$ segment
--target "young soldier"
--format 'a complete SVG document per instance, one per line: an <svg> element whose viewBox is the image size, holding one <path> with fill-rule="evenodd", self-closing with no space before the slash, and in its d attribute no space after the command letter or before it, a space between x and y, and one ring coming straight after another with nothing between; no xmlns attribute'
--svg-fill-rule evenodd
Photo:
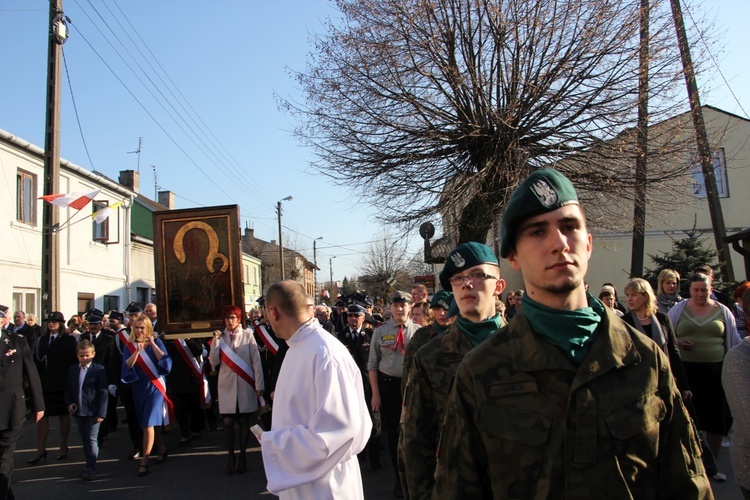
<svg viewBox="0 0 750 500"><path fill-rule="evenodd" d="M402 439L408 496L412 499L430 499L432 491L436 461L435 457L440 429L446 409L450 387L459 364L465 355L499 329L502 325L501 315L495 311L495 298L504 290L505 282L501 278L497 258L488 246L474 242L468 242L460 245L450 253L440 276L441 287L451 291L459 312L455 322L448 328L447 333L427 343L416 352L406 388L402 416L403 430Z"/></svg>
<svg viewBox="0 0 750 500"><path fill-rule="evenodd" d="M526 291L521 310L509 325L465 356L457 371L442 430L436 473L435 498L642 498L714 498L700 458L696 435L673 379L668 360L655 343L621 321L614 313L585 291L584 280L592 249L592 238L587 229L585 216L571 182L557 171L539 169L522 182L503 213L501 231L501 256L522 273Z"/></svg>

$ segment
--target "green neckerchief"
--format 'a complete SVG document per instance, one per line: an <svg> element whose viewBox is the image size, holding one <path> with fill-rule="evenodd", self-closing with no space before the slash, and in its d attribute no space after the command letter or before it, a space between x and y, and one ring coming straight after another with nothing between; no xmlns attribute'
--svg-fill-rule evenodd
<svg viewBox="0 0 750 500"><path fill-rule="evenodd" d="M456 321L459 328L466 336L470 343L475 347L487 338L501 327L503 323L502 316L498 314L486 320L479 322L472 322L464 318L459 314Z"/></svg>
<svg viewBox="0 0 750 500"><path fill-rule="evenodd" d="M522 309L531 326L532 330L549 342L562 350L576 365L580 364L599 331L601 323L605 313L603 304L587 293L588 307L572 311L549 308L529 298L528 293L522 297Z"/></svg>
<svg viewBox="0 0 750 500"><path fill-rule="evenodd" d="M438 323L436 319L433 323L432 328L435 332L435 336L439 336L443 335L447 332L449 325L443 326Z"/></svg>

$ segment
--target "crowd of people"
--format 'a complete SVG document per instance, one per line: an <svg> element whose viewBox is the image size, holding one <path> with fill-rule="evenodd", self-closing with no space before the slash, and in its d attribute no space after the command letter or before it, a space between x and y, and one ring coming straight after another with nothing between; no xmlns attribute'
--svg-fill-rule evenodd
<svg viewBox="0 0 750 500"><path fill-rule="evenodd" d="M329 306L317 303L296 281L276 282L249 313L231 304L221 311L225 328L206 338L161 338L154 304L131 304L125 312L92 310L66 323L62 312L49 313L42 328L18 310L3 328L4 343L21 362L12 368L25 380L26 398L36 419L38 449L29 464L47 460L48 418L58 416L60 433L58 460L67 459L71 416L76 422L86 456L85 480L95 479L98 447L117 426L116 405L124 406L138 476L147 475L150 462L161 463L169 456L160 430L174 420L180 429L180 446L188 446L207 427L223 426L227 474L246 473L249 434L253 430L260 443L269 491L283 498L362 498L361 463L378 470L385 448L396 478L392 494L397 498L593 498L607 494L617 498L712 498L710 480L727 480L714 461L732 430L731 455L744 497L750 499L749 453L750 409L743 388L750 372L750 349L745 318L750 305L750 282L738 286L731 304L714 289L712 267L703 265L686 278L688 298L680 296L680 274L671 268L661 271L655 292L647 280L636 277L624 285L622 298L613 283L604 283L595 298L585 280L593 242L573 184L557 171L540 169L521 182L502 215L500 257L523 276L524 289L506 292L497 255L484 243L466 242L451 250L439 275L441 290L430 296L424 284L392 293L382 308L358 292ZM5 448L2 454L1 487L11 487ZM24 407L17 403L0 412L16 423ZM253 426L272 407L272 418Z"/></svg>

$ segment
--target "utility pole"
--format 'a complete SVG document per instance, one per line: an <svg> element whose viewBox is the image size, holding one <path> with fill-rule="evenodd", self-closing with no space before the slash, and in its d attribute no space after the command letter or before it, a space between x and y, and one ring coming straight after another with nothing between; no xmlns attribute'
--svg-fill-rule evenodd
<svg viewBox="0 0 750 500"><path fill-rule="evenodd" d="M61 64L62 46L68 35L62 8L62 0L50 0L49 16L46 108L44 162L44 195L59 194L60 146L60 131L59 127L60 113L59 105L61 94ZM43 203L42 245L41 320L50 312L60 308L59 283L60 279L58 230L59 226L59 208L51 203Z"/></svg>
<svg viewBox="0 0 750 500"><path fill-rule="evenodd" d="M716 182L712 156L701 108L701 104L682 13L681 9L680 0L671 0L671 8L680 50L696 139L706 190L706 196L712 223L717 253L722 275L722 281L734 281L734 274L728 244L724 239L726 235L726 230Z"/></svg>
<svg viewBox="0 0 750 500"><path fill-rule="evenodd" d="M282 224L282 201L290 201L293 199L292 196L288 196L277 202L278 227L279 239L279 248L280 270L280 281L285 280L285 270L283 254L283 247Z"/></svg>
<svg viewBox="0 0 750 500"><path fill-rule="evenodd" d="M648 132L649 54L649 17L650 9L649 0L641 0L640 15L640 42L638 88L638 117L637 134L634 203L633 236L631 255L631 264L630 279L643 276L645 244L646 191L647 173Z"/></svg>
<svg viewBox="0 0 750 500"><path fill-rule="evenodd" d="M332 260L334 258L336 258L336 256L333 256L329 258L330 277L330 281L331 291L333 293L334 284L333 279Z"/></svg>
<svg viewBox="0 0 750 500"><path fill-rule="evenodd" d="M314 291L317 299L318 290L317 287L317 272L318 268L317 263L317 247L316 245L318 240L320 240L324 237L318 237L313 240L314 260Z"/></svg>

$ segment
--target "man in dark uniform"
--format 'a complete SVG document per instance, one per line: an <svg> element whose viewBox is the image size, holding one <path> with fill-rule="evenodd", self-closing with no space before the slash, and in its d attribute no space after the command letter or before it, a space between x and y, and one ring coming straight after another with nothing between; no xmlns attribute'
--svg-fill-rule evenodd
<svg viewBox="0 0 750 500"><path fill-rule="evenodd" d="M2 313L2 317L0 317L0 330L4 331L9 329L10 321L10 315L8 306L0 305L0 313Z"/></svg>
<svg viewBox="0 0 750 500"><path fill-rule="evenodd" d="M556 170L538 169L525 179L513 194L501 219L501 254L514 269L521 272L526 290L520 311L507 326L468 353L457 368L441 433L433 496L440 499L503 498L580 498L645 499L668 498L693 499L714 498L702 463L696 433L677 388L667 357L652 340L628 325L586 291L584 280L594 244L572 183Z"/></svg>
<svg viewBox="0 0 750 500"><path fill-rule="evenodd" d="M99 445L101 446L103 438L107 436L111 428L116 428L117 424L117 386L120 380L122 358L121 353L117 346L114 332L103 328L103 311L96 309L92 309L86 315L86 320L89 325L89 331L81 335L81 340L90 340L94 346L95 352L94 362L104 366L107 375L108 385L108 401L106 421L99 428Z"/></svg>
<svg viewBox="0 0 750 500"><path fill-rule="evenodd" d="M128 460L135 460L141 458L142 439L142 430L138 423L132 391L130 384L126 384L121 381L121 373L117 376L119 383L117 393L122 401L127 422L130 441L133 446L133 450L127 457ZM121 356L128 341L129 331L124 324L125 318L122 312L116 311L111 311L109 315L110 326L114 332L116 337L115 341ZM117 429L110 427L110 432ZM110 421L110 426L114 423Z"/></svg>
<svg viewBox="0 0 750 500"><path fill-rule="evenodd" d="M32 405L32 413L37 423L43 416L45 408L40 380L34 363L32 351L28 345L24 337L3 330L0 334L0 500L10 500L14 498L11 487L15 446L25 420L25 409L23 388L24 380L28 381ZM0 311L0 318L5 319L6 313Z"/></svg>
<svg viewBox="0 0 750 500"><path fill-rule="evenodd" d="M203 389L203 377L198 378L193 372L190 365L194 360L200 365L203 360L203 346L200 339L174 339L164 340L164 344L172 360L172 368L166 378L168 390L174 404L175 415L180 431L179 447L187 446L191 440L199 438L204 426L205 419L200 399Z"/></svg>
<svg viewBox="0 0 750 500"><path fill-rule="evenodd" d="M372 390L370 386L367 365L369 357L370 343L373 331L372 329L364 327L364 322L367 310L360 304L350 304L347 308L347 316L348 326L346 331L338 336L339 340L347 347L359 369L362 377L366 401L370 401L372 396ZM373 433L367 444L366 449L359 453L360 462L365 456L369 457L371 467L374 471L380 468L380 434Z"/></svg>

